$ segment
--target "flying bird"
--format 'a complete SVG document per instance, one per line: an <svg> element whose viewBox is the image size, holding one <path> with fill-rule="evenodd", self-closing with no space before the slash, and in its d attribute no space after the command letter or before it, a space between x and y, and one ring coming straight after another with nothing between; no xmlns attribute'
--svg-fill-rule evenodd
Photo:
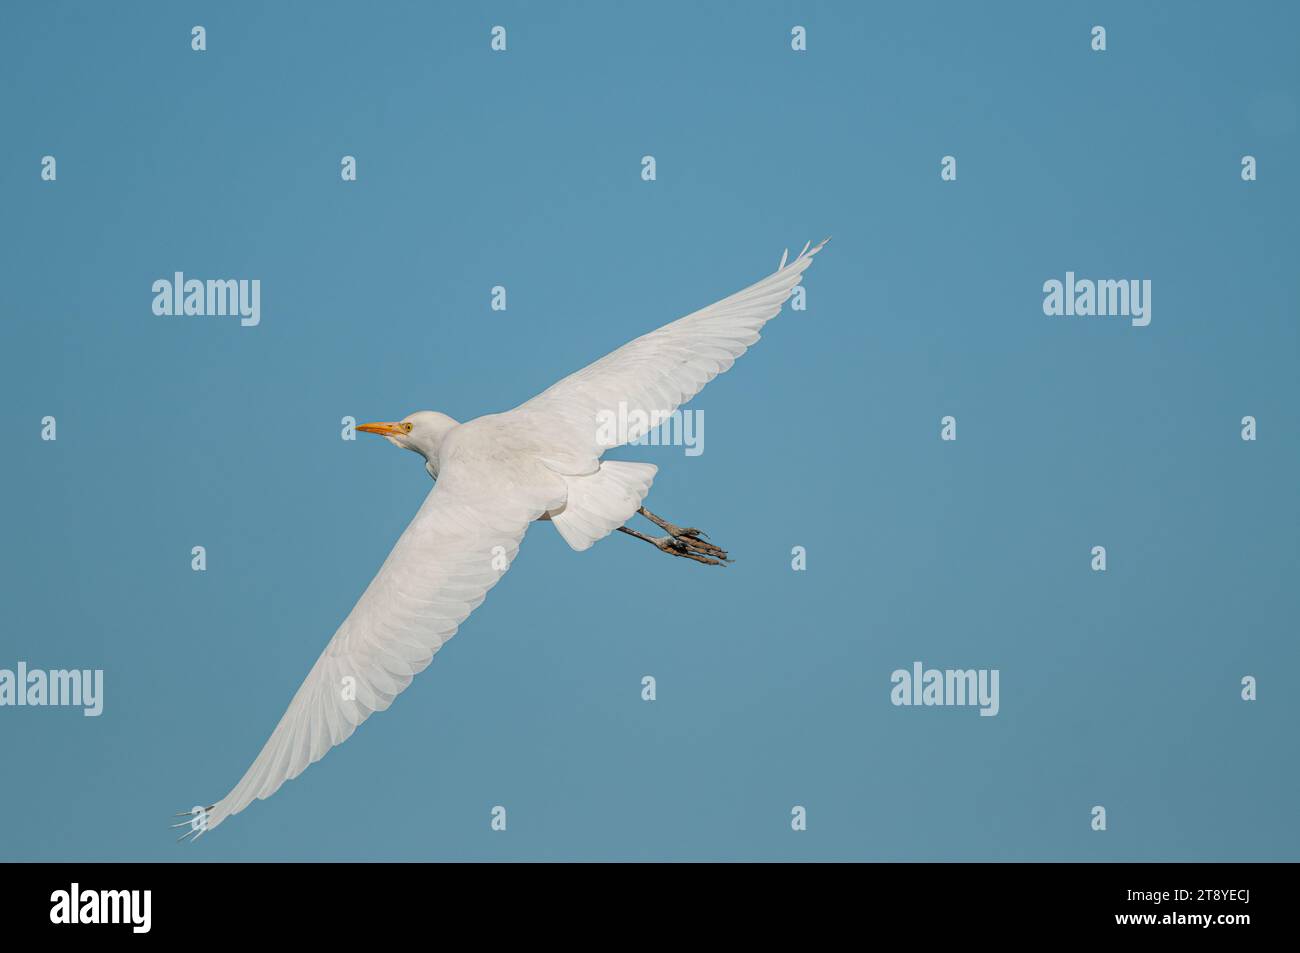
<svg viewBox="0 0 1300 953"><path fill-rule="evenodd" d="M386 710L481 602L510 565L531 523L548 520L574 550L582 551L616 530L652 544L664 553L706 565L725 566L729 555L697 528L678 526L650 512L643 504L658 468L652 464L601 460L603 452L648 434L759 340L761 326L778 314L825 240L789 261L786 253L775 272L746 289L636 339L560 381L515 409L461 423L442 413L421 410L397 421L358 426L420 456L435 484L376 575L313 666L258 756L232 790L215 804L177 814L195 840L259 798L266 799L354 732L373 712ZM639 513L664 533L651 537L624 524ZM611 430L607 421L616 412L626 424Z"/></svg>

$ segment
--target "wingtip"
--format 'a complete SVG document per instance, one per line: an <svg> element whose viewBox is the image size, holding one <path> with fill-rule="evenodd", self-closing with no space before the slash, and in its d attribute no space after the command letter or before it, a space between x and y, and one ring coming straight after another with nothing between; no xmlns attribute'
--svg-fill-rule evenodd
<svg viewBox="0 0 1300 953"><path fill-rule="evenodd" d="M190 843L194 843L215 824L205 823L200 825L194 823L194 819L201 811L206 814L210 814L216 805L210 805L205 808L192 809L188 811L178 812L173 816L190 818L190 820L170 825L173 829L184 827L188 829L177 838L177 844L190 838Z"/></svg>
<svg viewBox="0 0 1300 953"><path fill-rule="evenodd" d="M813 246L811 242L807 242L799 254L795 257L794 262L798 262L811 257L817 253L832 239L830 235L815 246ZM788 249L786 255L783 255L781 265L779 269L786 266L787 261Z"/></svg>

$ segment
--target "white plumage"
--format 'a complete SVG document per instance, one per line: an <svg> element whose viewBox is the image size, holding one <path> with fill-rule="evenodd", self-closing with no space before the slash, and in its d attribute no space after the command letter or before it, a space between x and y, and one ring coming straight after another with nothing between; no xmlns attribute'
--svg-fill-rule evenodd
<svg viewBox="0 0 1300 953"><path fill-rule="evenodd" d="M350 735L372 712L385 710L484 598L508 568L531 521L549 518L573 550L585 550L636 514L657 472L653 465L599 460L605 450L643 435L697 393L759 339L761 326L777 314L824 242L787 262L784 255L777 271L744 290L634 340L562 380L514 410L461 423L426 410L397 423L363 427L424 456L435 485L374 578L308 674L257 758L230 792L207 810L205 828L210 830L258 798L266 798ZM622 406L631 420L646 420L611 438L599 425L601 414L617 413Z"/></svg>

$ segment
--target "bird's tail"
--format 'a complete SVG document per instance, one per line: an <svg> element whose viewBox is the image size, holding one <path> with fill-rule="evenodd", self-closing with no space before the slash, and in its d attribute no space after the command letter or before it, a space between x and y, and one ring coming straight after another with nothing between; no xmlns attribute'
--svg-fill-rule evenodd
<svg viewBox="0 0 1300 953"><path fill-rule="evenodd" d="M627 522L637 511L649 490L658 469L652 464L603 460L595 473L578 476L564 476L568 491L565 503L548 514L565 541L576 551L583 551Z"/></svg>

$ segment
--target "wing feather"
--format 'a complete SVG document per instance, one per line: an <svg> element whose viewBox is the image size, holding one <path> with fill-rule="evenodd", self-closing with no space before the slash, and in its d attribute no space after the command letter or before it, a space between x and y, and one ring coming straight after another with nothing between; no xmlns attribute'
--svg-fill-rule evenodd
<svg viewBox="0 0 1300 953"><path fill-rule="evenodd" d="M373 712L386 710L479 604L512 561L530 522L556 503L554 486L548 483L541 464L518 461L504 467L482 455L447 461L435 485L366 590L315 663L260 753L233 789L208 810L208 831L259 798L267 798L334 747L347 739Z"/></svg>
<svg viewBox="0 0 1300 953"><path fill-rule="evenodd" d="M588 468L604 451L645 435L700 391L713 378L729 369L747 348L759 340L761 327L778 313L825 242L812 247L808 246L789 264L784 255L777 271L746 289L640 337L565 378L511 412L522 417L543 417L563 430L566 445L574 448L574 468ZM630 427L610 427L610 420L631 420Z"/></svg>

